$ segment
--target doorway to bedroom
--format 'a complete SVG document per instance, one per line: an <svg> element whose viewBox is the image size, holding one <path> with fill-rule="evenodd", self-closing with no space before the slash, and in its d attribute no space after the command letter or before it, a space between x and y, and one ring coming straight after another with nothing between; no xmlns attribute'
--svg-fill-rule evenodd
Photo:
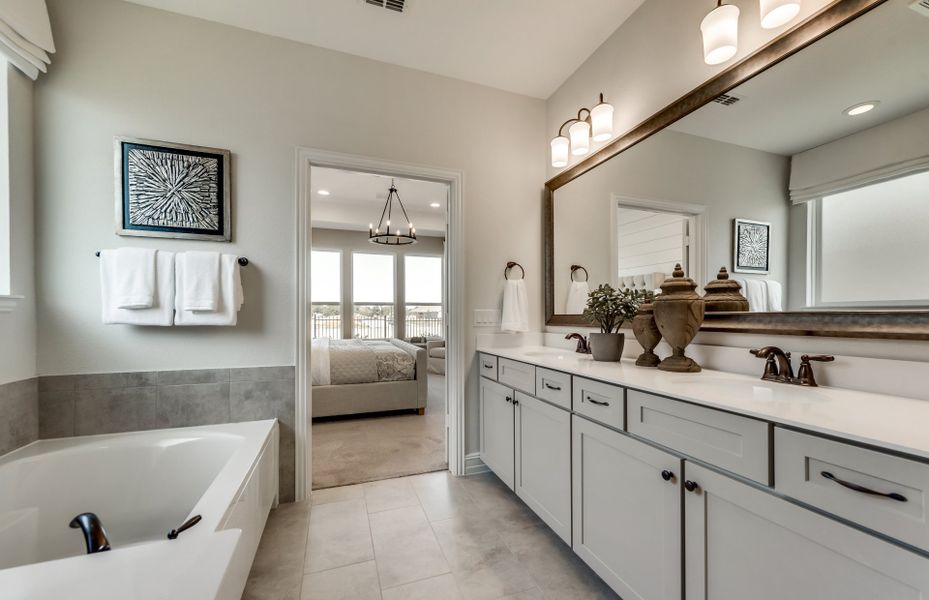
<svg viewBox="0 0 929 600"><path fill-rule="evenodd" d="M309 271L310 291L307 336L310 347L312 489L335 487L448 469L446 355L448 312L447 292L448 252L446 243L449 196L449 184L389 174L310 166L310 250Z"/></svg>

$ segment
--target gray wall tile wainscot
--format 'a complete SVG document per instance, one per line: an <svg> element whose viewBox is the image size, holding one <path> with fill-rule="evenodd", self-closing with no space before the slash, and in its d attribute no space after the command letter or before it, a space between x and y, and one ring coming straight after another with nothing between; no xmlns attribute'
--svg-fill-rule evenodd
<svg viewBox="0 0 929 600"><path fill-rule="evenodd" d="M37 383L36 378L14 382L0 385L0 456L37 440L39 435L39 419Z"/></svg>
<svg viewBox="0 0 929 600"><path fill-rule="evenodd" d="M48 376L38 377L37 432L40 439L178 427L207 425L277 418L280 422L280 496L282 503L294 500L295 461L294 418L295 405L294 366L274 367ZM4 440L0 430L0 444Z"/></svg>

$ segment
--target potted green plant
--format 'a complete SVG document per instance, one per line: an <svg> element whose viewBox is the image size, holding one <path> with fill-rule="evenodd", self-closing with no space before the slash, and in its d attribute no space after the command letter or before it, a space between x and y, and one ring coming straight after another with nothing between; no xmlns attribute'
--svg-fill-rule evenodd
<svg viewBox="0 0 929 600"><path fill-rule="evenodd" d="M600 333L591 333L589 337L590 347L594 360L603 361L617 361L621 359L626 334L618 332L627 320L631 321L636 313L642 300L643 293L628 289L618 290L607 284L602 284L589 293L584 317L600 326Z"/></svg>

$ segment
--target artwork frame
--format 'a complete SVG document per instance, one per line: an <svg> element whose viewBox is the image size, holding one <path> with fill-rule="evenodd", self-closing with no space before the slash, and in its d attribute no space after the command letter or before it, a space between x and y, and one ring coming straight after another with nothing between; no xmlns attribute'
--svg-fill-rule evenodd
<svg viewBox="0 0 929 600"><path fill-rule="evenodd" d="M768 274L770 270L771 223L746 219L736 218L733 222L733 273Z"/></svg>
<svg viewBox="0 0 929 600"><path fill-rule="evenodd" d="M232 237L231 198L231 151L223 149L116 135L114 139L115 192L115 214L116 234L123 236L133 236L230 242ZM174 204L166 206L165 187L170 185L170 192L176 192L180 185L187 186L182 195L184 201L179 207L176 202L181 196L173 194ZM165 177L175 177L179 174L186 175L185 181L166 182ZM177 208L188 210L178 215ZM196 172L191 176L191 167Z"/></svg>

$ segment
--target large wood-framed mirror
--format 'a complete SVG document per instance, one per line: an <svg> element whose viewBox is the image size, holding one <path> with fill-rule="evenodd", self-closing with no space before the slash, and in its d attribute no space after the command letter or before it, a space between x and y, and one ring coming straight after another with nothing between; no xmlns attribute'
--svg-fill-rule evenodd
<svg viewBox="0 0 929 600"><path fill-rule="evenodd" d="M600 283L655 290L678 262L702 287L724 266L741 282L751 305L751 312L707 314L702 331L929 340L929 59L929 17L912 8L912 0L842 0L826 8L584 160L550 179L545 185L544 230L546 317L547 325L588 325L582 314L584 280L591 289ZM871 110L853 109L866 103L874 105Z"/></svg>

